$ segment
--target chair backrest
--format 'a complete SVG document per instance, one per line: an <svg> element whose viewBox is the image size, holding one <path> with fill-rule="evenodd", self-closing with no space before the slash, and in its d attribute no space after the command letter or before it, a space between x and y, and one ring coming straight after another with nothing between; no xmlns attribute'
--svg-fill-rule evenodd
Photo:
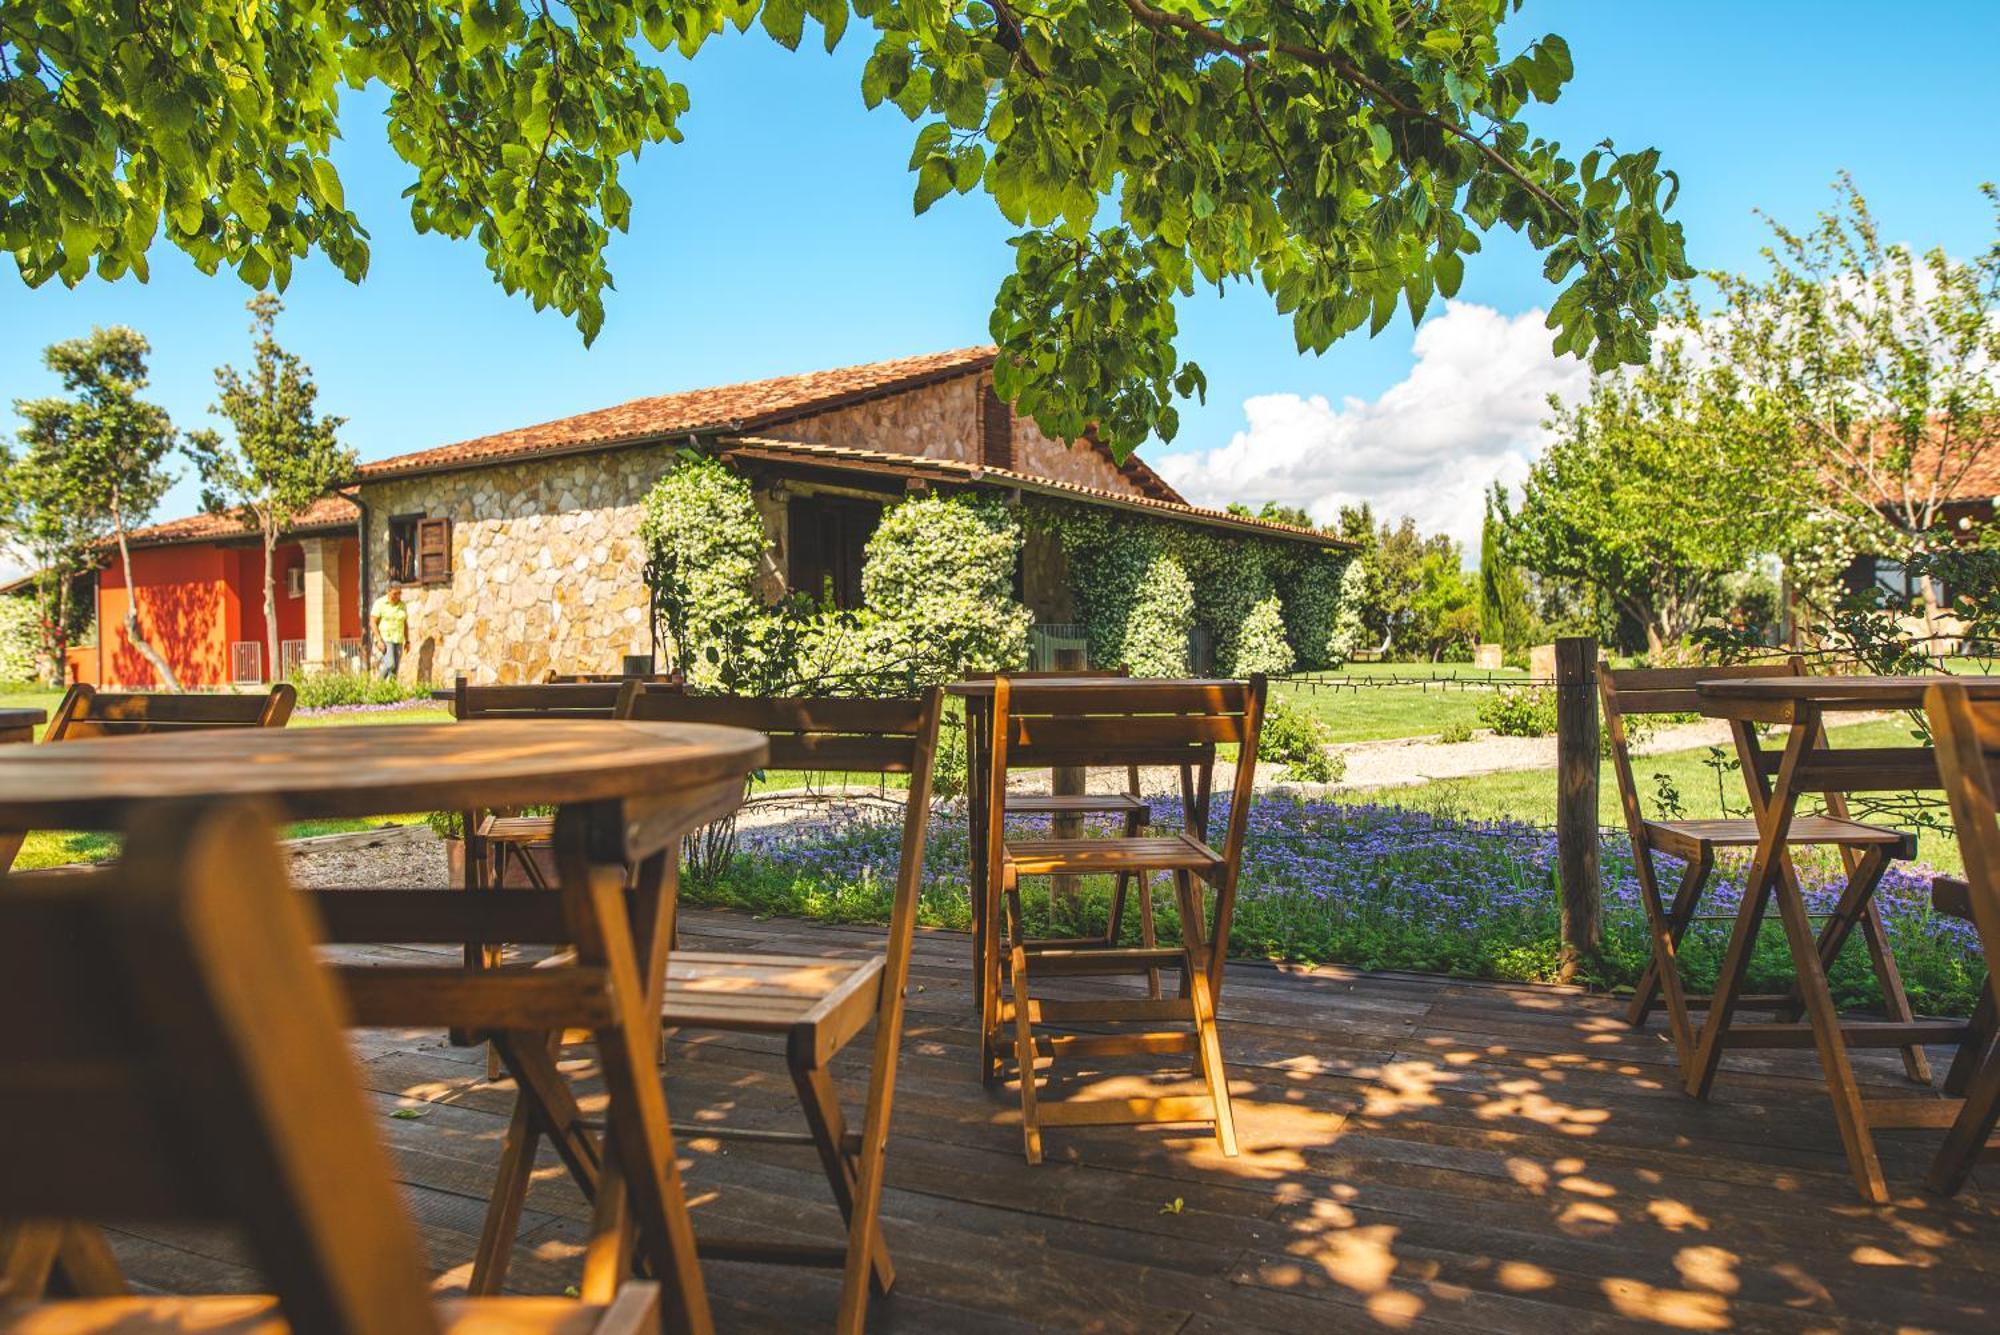
<svg viewBox="0 0 2000 1335"><path fill-rule="evenodd" d="M1737 665L1706 665L1680 668L1615 670L1600 665L1597 677L1606 733L1623 810L1635 848L1643 844L1643 809L1631 762L1630 743L1624 720L1633 716L1684 714L1700 709L1699 684L1712 680L1805 675L1804 660L1794 654L1780 661Z"/></svg>
<svg viewBox="0 0 2000 1335"><path fill-rule="evenodd" d="M126 736L238 727L282 727L287 723L296 702L296 688L282 681L261 694L101 692L85 682L73 685L58 705L42 740L50 742L109 736Z"/></svg>
<svg viewBox="0 0 2000 1335"><path fill-rule="evenodd" d="M296 1332L435 1332L420 1241L404 1210L342 1032L346 1009L313 952L317 934L305 898L292 892L270 820L247 804L164 806L140 813L117 866L76 876L17 875L0 882L0 1163L0 1220L186 1219L236 1222Z"/></svg>
<svg viewBox="0 0 2000 1335"><path fill-rule="evenodd" d="M565 682L513 685L473 685L461 676L455 680L451 709L455 720L561 718L614 718L625 679L603 682Z"/></svg>
<svg viewBox="0 0 2000 1335"><path fill-rule="evenodd" d="M1233 884L1253 795L1256 751L1264 714L1266 679L1258 673L1246 681L1191 681L1110 679L1038 685L1035 678L997 677L994 686L992 736L986 790L1000 807L988 821L989 867L1001 865L1007 771L1014 768L1113 766L1126 765L1212 766L1217 745L1236 745L1238 752L1228 824L1223 850Z"/></svg>
<svg viewBox="0 0 2000 1335"><path fill-rule="evenodd" d="M635 676L619 673L562 673L551 671L544 678L544 684L571 684L604 683L620 684L628 680L639 680L651 685L664 686L675 686L684 685L684 679L679 673L657 673Z"/></svg>
<svg viewBox="0 0 2000 1335"><path fill-rule="evenodd" d="M746 728L767 734L771 768L842 773L908 774L909 778L903 831L885 965L884 1019L892 997L899 998L907 977L922 877L942 695L935 686L918 698L878 700L866 699L693 696L676 689L633 683L628 685L619 716L639 721L697 723ZM882 1034L893 1043L893 1023Z"/></svg>

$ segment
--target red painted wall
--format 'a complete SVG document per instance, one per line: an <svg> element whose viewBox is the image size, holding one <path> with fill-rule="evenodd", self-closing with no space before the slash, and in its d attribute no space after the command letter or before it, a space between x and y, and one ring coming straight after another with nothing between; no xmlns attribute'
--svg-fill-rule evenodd
<svg viewBox="0 0 2000 1335"><path fill-rule="evenodd" d="M240 641L264 642L263 557L261 545L192 544L134 550L131 557L143 633L164 655L185 687L228 685L232 681L231 644ZM100 574L98 647L71 650L72 679L100 685L144 688L160 686L150 665L126 637L123 620L129 600L122 564L114 559ZM288 592L286 570L304 567L303 549L296 543L282 543L275 551L277 624L280 640L305 638L304 599ZM338 543L338 574L341 596L339 635L350 638L360 634L358 549L352 538ZM264 663L265 680L271 679L275 664Z"/></svg>

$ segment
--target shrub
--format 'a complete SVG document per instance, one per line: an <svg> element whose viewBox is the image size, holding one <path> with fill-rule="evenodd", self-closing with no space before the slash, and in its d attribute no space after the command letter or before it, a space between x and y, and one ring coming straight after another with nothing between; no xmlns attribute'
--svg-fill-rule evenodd
<svg viewBox="0 0 2000 1335"><path fill-rule="evenodd" d="M1278 697L1272 697L1267 704L1257 747L1259 760L1283 763L1286 767L1280 777L1286 781L1317 783L1336 783L1345 773L1345 758L1327 751L1328 733L1324 724L1317 716Z"/></svg>
<svg viewBox="0 0 2000 1335"><path fill-rule="evenodd" d="M1474 731L1470 724L1462 721L1456 721L1445 726L1438 735L1438 741L1447 744L1457 744L1471 741Z"/></svg>
<svg viewBox="0 0 2000 1335"><path fill-rule="evenodd" d="M41 624L34 599L26 596L0 598L0 679L9 682L25 682L39 677L42 655Z"/></svg>
<svg viewBox="0 0 2000 1335"><path fill-rule="evenodd" d="M1272 595L1254 606L1236 638L1236 655L1231 672L1238 677L1246 677L1254 673L1281 674L1290 671L1295 661L1292 649L1285 637L1280 600Z"/></svg>
<svg viewBox="0 0 2000 1335"><path fill-rule="evenodd" d="M1545 687L1502 688L1480 704L1476 715L1482 724L1501 736L1538 737L1555 734L1557 725L1556 696L1553 688Z"/></svg>
<svg viewBox="0 0 2000 1335"><path fill-rule="evenodd" d="M385 679L366 673L338 671L315 671L294 674L291 679L297 693L296 706L303 710L395 704L425 696L431 690L429 683L404 682L396 679Z"/></svg>
<svg viewBox="0 0 2000 1335"><path fill-rule="evenodd" d="M932 496L909 498L887 511L867 544L862 579L868 625L864 634L879 660L906 660L911 685L922 686L955 680L968 673L1011 670L1025 662L1031 613L1013 597L1013 574L1022 546L1020 527L1006 507L989 499Z"/></svg>
<svg viewBox="0 0 2000 1335"><path fill-rule="evenodd" d="M1349 567L1358 564L1339 553L1321 553L1307 559L1291 580L1280 584L1282 614L1286 636L1296 655L1296 667L1311 671L1338 667L1351 655L1361 639L1357 600L1344 599L1345 583Z"/></svg>
<svg viewBox="0 0 2000 1335"><path fill-rule="evenodd" d="M768 630L769 612L756 592L756 578L767 537L748 482L711 458L685 458L663 477L647 496L641 534L648 555L646 579L654 594L672 664L686 674L690 687L713 690L724 687L727 676L748 673Z"/></svg>
<svg viewBox="0 0 2000 1335"><path fill-rule="evenodd" d="M1181 562L1169 554L1159 554L1151 561L1140 581L1127 618L1122 646L1122 662L1137 677L1184 677L1189 673L1188 647L1194 616L1194 590Z"/></svg>

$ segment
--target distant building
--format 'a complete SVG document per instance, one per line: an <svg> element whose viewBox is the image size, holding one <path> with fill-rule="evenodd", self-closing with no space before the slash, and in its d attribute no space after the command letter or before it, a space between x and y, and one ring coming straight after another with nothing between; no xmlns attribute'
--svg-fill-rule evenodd
<svg viewBox="0 0 2000 1335"><path fill-rule="evenodd" d="M343 497L327 497L300 514L274 552L280 663L266 662L262 538L234 516L198 515L134 530L128 539L142 631L187 688L276 681L298 666L360 665L358 510ZM115 545L107 545L101 569L80 579L75 593L95 608L95 642L69 647L68 679L109 687L147 688L159 685L152 667L125 636L124 616L132 598ZM9 585L5 592L26 595L33 577Z"/></svg>
<svg viewBox="0 0 2000 1335"><path fill-rule="evenodd" d="M1317 531L1191 505L1135 455L1120 463L1095 439L1064 443L1013 411L992 390L993 347L980 347L648 398L512 431L361 465L353 494L361 508L365 599L393 582L406 586L412 642L404 671L441 680L461 673L475 680L539 681L549 673L616 671L623 655L655 652L640 528L646 494L691 444L752 480L768 538L764 593L829 589L837 605L858 606L863 549L887 505L913 492L982 490L1044 502L1106 507L1245 540L1276 541L1343 553L1352 545ZM1018 594L1045 633L1072 629L1077 618L1059 545L1032 536L1018 572Z"/></svg>

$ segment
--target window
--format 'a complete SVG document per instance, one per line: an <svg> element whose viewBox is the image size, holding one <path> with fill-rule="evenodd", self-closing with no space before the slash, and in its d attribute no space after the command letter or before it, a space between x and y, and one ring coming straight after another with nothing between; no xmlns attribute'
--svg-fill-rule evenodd
<svg viewBox="0 0 2000 1335"><path fill-rule="evenodd" d="M860 608L862 601L861 577L865 546L881 518L880 504L842 498L813 496L792 498L788 507L788 586L792 592L830 598L834 606L844 609Z"/></svg>
<svg viewBox="0 0 2000 1335"><path fill-rule="evenodd" d="M392 516L388 524L389 576L392 583L438 584L451 582L451 520L444 518L432 518L419 515Z"/></svg>

